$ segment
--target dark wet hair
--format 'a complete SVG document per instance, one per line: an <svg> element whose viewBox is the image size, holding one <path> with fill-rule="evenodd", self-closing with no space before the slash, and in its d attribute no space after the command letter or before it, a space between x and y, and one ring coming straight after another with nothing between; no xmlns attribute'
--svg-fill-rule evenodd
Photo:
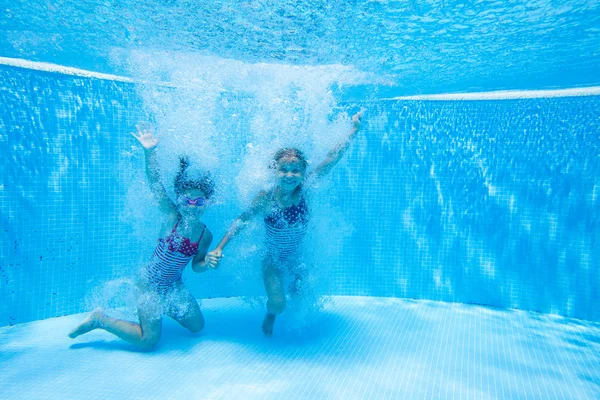
<svg viewBox="0 0 600 400"><path fill-rule="evenodd" d="M298 159L302 165L302 167L306 170L308 163L305 156L302 151L295 148L282 148L276 152L272 159L269 168L276 168L277 162L286 157L293 157Z"/></svg>
<svg viewBox="0 0 600 400"><path fill-rule="evenodd" d="M185 173L186 170L189 165L189 159L185 156L180 156L180 169L175 179L174 186L175 192L178 196L183 191L187 189L198 189L202 191L208 199L214 194L215 189L215 185L211 175L209 172L199 179L195 180L186 178Z"/></svg>

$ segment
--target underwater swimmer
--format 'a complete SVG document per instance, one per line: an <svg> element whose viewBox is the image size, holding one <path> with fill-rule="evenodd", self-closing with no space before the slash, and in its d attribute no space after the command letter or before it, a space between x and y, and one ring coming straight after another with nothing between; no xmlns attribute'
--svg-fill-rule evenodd
<svg viewBox="0 0 600 400"><path fill-rule="evenodd" d="M271 336L276 316L284 311L286 304L283 276L285 271L290 272L295 280L292 289L298 291L299 286L307 280L307 270L303 265L301 258L301 245L307 229L309 218L309 210L305 193L307 183L323 177L339 162L360 128L364 109L352 117L353 127L346 140L328 153L326 159L307 175L307 162L301 150L290 148L283 148L276 152L269 166L276 171L277 182L274 187L266 191L262 191L256 195L250 207L234 221L215 249L207 254L218 263L223 259L223 250L230 240L234 236L248 224L250 220L260 214L263 218L266 230L266 255L262 262L263 279L268 299L267 310L261 329L266 336Z"/></svg>
<svg viewBox="0 0 600 400"><path fill-rule="evenodd" d="M73 338L96 329L103 329L140 348L147 350L151 349L159 342L162 326L162 316L167 315L192 332L200 332L204 326L204 319L197 302L181 280L183 269L191 262L193 271L200 273L218 264L217 258L206 253L212 240L212 234L200 219L214 190L214 184L209 173L197 179L187 179L186 170L189 164L186 158L180 158L180 170L175 180L176 203L169 198L160 180L155 150L159 141L143 123L141 127L136 126L137 133L131 133L144 148L146 176L152 191L164 216L162 231L156 248L152 257L139 274L136 286L139 323L109 317L100 309L95 310L68 335Z"/></svg>

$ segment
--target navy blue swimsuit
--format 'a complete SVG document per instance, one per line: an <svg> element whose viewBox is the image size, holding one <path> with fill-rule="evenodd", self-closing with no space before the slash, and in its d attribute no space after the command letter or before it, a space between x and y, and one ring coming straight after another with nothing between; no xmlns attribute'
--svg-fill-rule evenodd
<svg viewBox="0 0 600 400"><path fill-rule="evenodd" d="M303 195L298 205L281 208L273 198L273 209L265 216L267 255L274 261L283 262L299 258L300 254L300 248L307 229L309 217L309 211Z"/></svg>

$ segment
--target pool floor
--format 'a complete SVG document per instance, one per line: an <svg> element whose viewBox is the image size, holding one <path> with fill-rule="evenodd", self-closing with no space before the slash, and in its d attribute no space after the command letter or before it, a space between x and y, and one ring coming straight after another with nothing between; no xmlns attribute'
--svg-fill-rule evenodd
<svg viewBox="0 0 600 400"><path fill-rule="evenodd" d="M332 297L312 324L301 330L292 327L290 317L281 316L272 338L265 338L259 330L264 310L238 298L203 300L202 307L206 321L206 330L196 335L189 333L172 321L165 319L162 339L155 352L145 353L103 331L95 331L72 340L66 335L86 314L73 315L9 327L0 328L0 398L5 399L560 399L600 399L600 324L526 312L437 302L365 297Z"/></svg>

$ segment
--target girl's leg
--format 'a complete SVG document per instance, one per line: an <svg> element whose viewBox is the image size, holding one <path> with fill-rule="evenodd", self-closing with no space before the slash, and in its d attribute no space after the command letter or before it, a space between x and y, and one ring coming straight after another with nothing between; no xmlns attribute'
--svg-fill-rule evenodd
<svg viewBox="0 0 600 400"><path fill-rule="evenodd" d="M77 327L68 335L72 338L96 329L102 329L115 335L122 339L143 349L148 350L152 349L158 342L160 338L162 325L162 320L158 304L154 303L155 299L150 302L140 302L138 305L139 324L134 322L113 318L105 314L102 309L96 309ZM143 296L146 297L158 297L156 296Z"/></svg>
<svg viewBox="0 0 600 400"><path fill-rule="evenodd" d="M191 332L195 333L199 332L204 328L205 322L199 306L196 300L186 287L181 283L177 285L172 297L170 297L170 304L168 312L169 316Z"/></svg>
<svg viewBox="0 0 600 400"><path fill-rule="evenodd" d="M290 295L296 297L305 295L305 293L309 284L309 274L308 269L305 264L299 262L299 264L290 269L292 276L293 274L294 280L290 284L288 288Z"/></svg>
<svg viewBox="0 0 600 400"><path fill-rule="evenodd" d="M268 297L267 306L267 313L263 321L262 327L263 333L267 336L272 336L273 328L276 316L282 313L285 310L286 302L283 281L283 276L282 271L272 266L269 262L263 262L263 278L266 291Z"/></svg>

